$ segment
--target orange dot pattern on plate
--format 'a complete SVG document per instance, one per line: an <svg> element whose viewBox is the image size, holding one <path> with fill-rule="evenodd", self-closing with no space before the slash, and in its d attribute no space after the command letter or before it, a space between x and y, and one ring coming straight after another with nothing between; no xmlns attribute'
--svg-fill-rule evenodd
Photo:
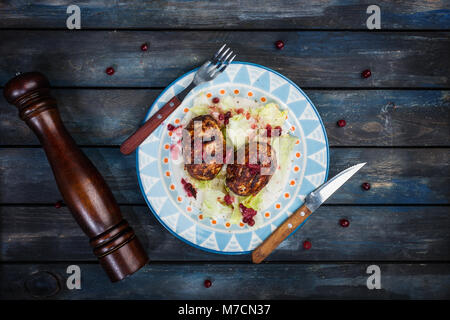
<svg viewBox="0 0 450 320"><path fill-rule="evenodd" d="M296 142L297 146L300 142L300 140L297 140Z"/></svg>
<svg viewBox="0 0 450 320"><path fill-rule="evenodd" d="M240 227L244 227L244 223L241 222L239 223Z"/></svg>
<svg viewBox="0 0 450 320"><path fill-rule="evenodd" d="M212 94L211 93L207 93L206 97L208 98L212 97Z"/></svg>
<svg viewBox="0 0 450 320"><path fill-rule="evenodd" d="M188 213L189 212L193 211L192 210L192 209L189 205L187 208Z"/></svg>
<svg viewBox="0 0 450 320"><path fill-rule="evenodd" d="M165 144L164 147L167 151L170 147L169 144Z"/></svg>
<svg viewBox="0 0 450 320"><path fill-rule="evenodd" d="M171 173L168 171L166 171L165 175L168 177L170 177Z"/></svg>
<svg viewBox="0 0 450 320"><path fill-rule="evenodd" d="M285 193L284 196L286 198L290 198L290 194L289 193Z"/></svg>
<svg viewBox="0 0 450 320"><path fill-rule="evenodd" d="M177 199L178 202L182 202L182 197L180 196L178 196Z"/></svg>
<svg viewBox="0 0 450 320"><path fill-rule="evenodd" d="M234 92L234 94L237 94L235 95L239 94L240 91L237 89L235 89Z"/></svg>
<svg viewBox="0 0 450 320"><path fill-rule="evenodd" d="M201 214L197 217L201 220L203 219L203 215Z"/></svg>
<svg viewBox="0 0 450 320"><path fill-rule="evenodd" d="M216 220L211 220L211 222L214 226L217 222Z"/></svg>
<svg viewBox="0 0 450 320"><path fill-rule="evenodd" d="M295 172L298 172L299 171L299 167L297 166L295 166L294 169Z"/></svg>
<svg viewBox="0 0 450 320"><path fill-rule="evenodd" d="M261 97L260 99L262 102L266 102L266 98L265 97Z"/></svg>
<svg viewBox="0 0 450 320"><path fill-rule="evenodd" d="M231 225L228 221L225 225L228 229Z"/></svg>
<svg viewBox="0 0 450 320"><path fill-rule="evenodd" d="M296 155L297 158L300 158L301 155L300 152L297 152Z"/></svg>
<svg viewBox="0 0 450 320"><path fill-rule="evenodd" d="M163 160L164 163L168 163L169 160L166 156Z"/></svg>
<svg viewBox="0 0 450 320"><path fill-rule="evenodd" d="M218 92L222 95L226 94L225 93L225 90L222 89Z"/></svg>
<svg viewBox="0 0 450 320"><path fill-rule="evenodd" d="M253 96L253 94L250 90L250 92L248 92L248 96L251 97Z"/></svg>
<svg viewBox="0 0 450 320"><path fill-rule="evenodd" d="M175 190L175 185L171 184L170 187L171 190Z"/></svg>
<svg viewBox="0 0 450 320"><path fill-rule="evenodd" d="M291 131L295 131L295 126L292 126L291 129Z"/></svg>
<svg viewBox="0 0 450 320"><path fill-rule="evenodd" d="M175 119L174 123L175 121L175 124L179 124L180 123L180 119L176 118L178 119Z"/></svg>
<svg viewBox="0 0 450 320"><path fill-rule="evenodd" d="M169 131L168 134L170 136L172 136L173 132L172 134L172 131Z"/></svg>
<svg viewBox="0 0 450 320"><path fill-rule="evenodd" d="M291 180L290 183L291 186L295 186L296 183L295 180Z"/></svg>
<svg viewBox="0 0 450 320"><path fill-rule="evenodd" d="M281 208L281 204L279 203L278 203L275 205L276 209L280 209Z"/></svg>
<svg viewBox="0 0 450 320"><path fill-rule="evenodd" d="M269 218L270 217L270 213L268 212L266 212L265 215L266 218Z"/></svg>
<svg viewBox="0 0 450 320"><path fill-rule="evenodd" d="M189 112L189 108L184 108L184 110L182 110L186 113Z"/></svg>

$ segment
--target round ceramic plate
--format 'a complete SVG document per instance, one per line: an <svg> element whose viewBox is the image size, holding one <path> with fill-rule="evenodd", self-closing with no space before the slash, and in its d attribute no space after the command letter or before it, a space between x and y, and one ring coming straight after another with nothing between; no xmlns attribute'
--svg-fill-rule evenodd
<svg viewBox="0 0 450 320"><path fill-rule="evenodd" d="M187 96L180 107L137 149L137 173L142 193L148 205L155 216L172 234L195 247L216 253L233 254L248 253L255 248L293 212L303 203L305 196L325 181L328 173L329 151L325 128L315 107L303 91L290 80L275 71L259 65L240 62L235 62L228 67L225 72L212 81L197 87ZM236 95L264 102L275 102L283 109L288 109L288 119L283 128L283 132L289 132L298 138L292 154L292 159L286 185L276 200L258 213L263 216L263 222L257 227L250 227L245 224L231 225L225 221L204 218L200 211L191 205L180 182L174 180L172 173L172 161L170 153L170 147L173 138L167 128L168 123L177 124L182 122L193 103L193 98L201 92L211 96ZM194 70L175 80L156 100L150 108L146 120L176 94L189 85L194 75Z"/></svg>

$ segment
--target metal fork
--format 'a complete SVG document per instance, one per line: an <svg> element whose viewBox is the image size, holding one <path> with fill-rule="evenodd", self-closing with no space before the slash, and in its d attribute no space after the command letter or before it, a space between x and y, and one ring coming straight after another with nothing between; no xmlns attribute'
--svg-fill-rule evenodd
<svg viewBox="0 0 450 320"><path fill-rule="evenodd" d="M197 71L192 82L183 90L172 98L148 120L135 132L121 144L120 150L123 154L127 155L131 153L178 107L193 88L203 83L213 80L226 69L229 64L235 59L236 55L234 55L232 50L224 44L214 55L211 59L206 61Z"/></svg>

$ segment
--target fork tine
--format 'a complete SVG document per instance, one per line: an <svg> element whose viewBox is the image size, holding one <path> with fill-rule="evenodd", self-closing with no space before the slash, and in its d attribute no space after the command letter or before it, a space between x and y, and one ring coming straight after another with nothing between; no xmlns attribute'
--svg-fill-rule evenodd
<svg viewBox="0 0 450 320"><path fill-rule="evenodd" d="M218 61L219 63L223 61L224 56L228 53L229 50L230 52L230 48L229 47L223 52L222 53L217 59L217 63Z"/></svg>
<svg viewBox="0 0 450 320"><path fill-rule="evenodd" d="M223 49L226 47L226 44L223 44L221 48L216 52L212 59L213 60L215 60Z"/></svg>
<svg viewBox="0 0 450 320"><path fill-rule="evenodd" d="M211 75L211 77L215 77L217 73L222 73L235 58L236 56L236 54L227 62L222 63Z"/></svg>

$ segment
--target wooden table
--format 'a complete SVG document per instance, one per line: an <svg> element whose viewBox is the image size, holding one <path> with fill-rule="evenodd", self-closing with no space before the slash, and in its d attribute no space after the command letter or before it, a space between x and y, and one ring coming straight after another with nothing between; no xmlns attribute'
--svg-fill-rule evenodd
<svg viewBox="0 0 450 320"><path fill-rule="evenodd" d="M33 134L18 118L16 109L0 98L0 298L101 299L267 299L330 298L435 299L450 298L449 118L450 102L450 1L376 1L381 8L381 31L366 30L367 6L356 1L183 1L128 1L126 5L104 0L84 2L46 0L34 5L11 1L0 5L0 80L2 86L18 71L39 70L48 76L55 89L62 117L74 138L106 178L123 210L124 215L134 226L152 261L143 270L118 284L111 284L97 263L85 237L65 207L54 208L60 196L44 153ZM138 187L134 156L121 156L118 146L139 125L152 102L169 83L207 58L224 42L237 50L240 60L262 64L284 74L302 87L315 104L326 126L330 147L330 176L355 163L366 161L367 165L323 206L300 231L286 241L261 265L251 265L249 256L226 256L207 253L189 246L166 231L151 214ZM67 267L74 264L82 268L82 290L70 290L66 287ZM81 9L81 30L66 30L67 6L78 3ZM366 285L368 266L374 264L381 268L381 290L369 290ZM341 228L337 222L344 217L350 220L350 228ZM301 244L307 238L313 243L310 251L303 250ZM367 68L373 72L369 79L361 79L361 72ZM280 39L285 42L284 50L276 50L274 42ZM112 65L117 72L111 77L104 70ZM347 126L339 129L335 122L345 118ZM363 181L372 184L369 192L361 189ZM202 285L206 278L214 282L208 290ZM147 42L150 50L141 52L140 45Z"/></svg>

